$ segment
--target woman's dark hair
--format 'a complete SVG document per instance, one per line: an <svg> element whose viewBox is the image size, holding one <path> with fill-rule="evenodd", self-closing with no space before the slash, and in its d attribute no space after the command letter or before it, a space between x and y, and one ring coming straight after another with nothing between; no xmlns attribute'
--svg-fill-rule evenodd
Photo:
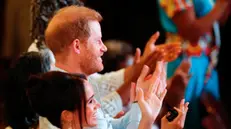
<svg viewBox="0 0 231 129"><path fill-rule="evenodd" d="M86 102L84 84L84 80L86 80L85 76L81 74L71 74L55 71L51 72L49 72L39 76L33 76L29 79L28 84L29 87L27 92L29 97L30 102L32 107L39 115L47 118L53 125L58 127L61 128L61 115L62 111L67 110L72 112L77 111L79 115L80 125L82 128L81 120L82 122L82 107L84 107L85 117L86 119Z"/></svg>
<svg viewBox="0 0 231 129"><path fill-rule="evenodd" d="M16 63L12 66L8 72L8 77L4 85L4 104L5 116L6 124L10 125L12 128L17 129L28 128L32 126L37 126L38 122L38 116L31 108L29 104L28 98L26 95L27 82L30 76L33 75L48 72L50 69L50 61L49 56L44 53L43 54L36 52L30 52L22 54L17 60Z"/></svg>

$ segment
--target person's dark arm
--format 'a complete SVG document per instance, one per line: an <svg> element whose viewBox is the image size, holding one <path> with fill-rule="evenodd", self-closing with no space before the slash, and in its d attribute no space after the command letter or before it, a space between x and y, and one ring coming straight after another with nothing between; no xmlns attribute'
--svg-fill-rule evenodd
<svg viewBox="0 0 231 129"><path fill-rule="evenodd" d="M229 3L224 0L218 0L211 12L209 13L205 16L200 18L196 18L196 15L193 7L186 9L188 10L181 11L175 14L172 18L178 29L178 32L183 38L188 40L193 43L198 41L200 37L201 36L208 32L210 32L212 28L214 22L220 19L223 15Z"/></svg>

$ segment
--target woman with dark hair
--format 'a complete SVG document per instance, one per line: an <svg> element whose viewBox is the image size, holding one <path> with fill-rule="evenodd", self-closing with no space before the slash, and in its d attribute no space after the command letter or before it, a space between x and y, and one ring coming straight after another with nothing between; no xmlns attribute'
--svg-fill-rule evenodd
<svg viewBox="0 0 231 129"><path fill-rule="evenodd" d="M33 109L40 115L47 118L53 125L59 128L64 129L79 129L85 127L93 127L97 125L97 111L100 107L100 105L94 97L94 92L91 84L87 81L85 76L81 74L72 74L56 71L52 71L44 74L40 76L35 76L31 77L28 83L29 87L27 91L28 96ZM163 99L167 91L155 85L160 81L157 74L145 78L145 70L143 70L139 78L141 80L137 82L137 86L135 91L135 83L132 84L131 97L134 102L138 102L138 104L142 113L142 117L141 121L136 121L139 125L139 129L151 129L152 125L156 118L158 114L162 104ZM188 108L188 103L184 103L184 101L181 102L180 109L177 109L179 114L175 121L171 122L167 121L166 117L163 118L163 129L172 129L178 127L183 127L185 118ZM149 87L148 94L144 95L143 91L140 87L145 86ZM120 125L116 125L118 129L130 129L131 126L125 127ZM137 113L131 111L134 115ZM137 123L133 121L132 124ZM114 122L114 124L118 123L120 122ZM159 96L156 94L159 93Z"/></svg>
<svg viewBox="0 0 231 129"><path fill-rule="evenodd" d="M96 117L96 110L101 106L94 98L94 94L93 90L91 86L87 81L85 76L81 74L71 74L59 72L50 72L40 76L35 76L30 79L28 83L29 83L28 95L32 106L35 111L40 115L45 117L54 125L59 128L65 128L79 126L78 128L86 126L94 126L97 124ZM86 119L86 117L89 118L90 119Z"/></svg>
<svg viewBox="0 0 231 129"><path fill-rule="evenodd" d="M35 74L44 73L50 70L50 62L49 57L46 53L42 53L45 55L41 55L41 53L35 52L29 52L24 54L19 57L19 58L10 70L9 69L8 76L5 86L4 87L4 108L5 112L6 124L10 126L14 129L24 129L28 128L32 126L37 126L38 122L38 117L36 113L32 110L28 102L28 100L25 89L27 88L27 82L30 76Z"/></svg>

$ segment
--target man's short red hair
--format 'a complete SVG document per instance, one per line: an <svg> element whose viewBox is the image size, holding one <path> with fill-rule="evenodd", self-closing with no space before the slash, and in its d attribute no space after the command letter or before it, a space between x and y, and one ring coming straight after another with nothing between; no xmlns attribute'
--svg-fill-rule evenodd
<svg viewBox="0 0 231 129"><path fill-rule="evenodd" d="M88 39L90 35L90 31L88 23L90 21L99 21L99 23L102 19L102 16L96 11L92 9L85 7L74 6L70 6L62 9L57 12L54 16L49 23L47 28L45 32L45 42L48 47L55 54L63 51L63 49L71 44L75 39L79 39L80 41L84 41Z"/></svg>

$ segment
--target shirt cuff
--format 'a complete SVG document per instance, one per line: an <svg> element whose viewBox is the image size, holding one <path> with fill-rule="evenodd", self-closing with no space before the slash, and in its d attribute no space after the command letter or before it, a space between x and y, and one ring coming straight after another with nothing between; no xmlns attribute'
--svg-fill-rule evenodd
<svg viewBox="0 0 231 129"><path fill-rule="evenodd" d="M142 117L141 111L139 107L138 103L132 103L130 111L129 111L131 115L130 117L130 121L140 121L141 119L141 115Z"/></svg>

